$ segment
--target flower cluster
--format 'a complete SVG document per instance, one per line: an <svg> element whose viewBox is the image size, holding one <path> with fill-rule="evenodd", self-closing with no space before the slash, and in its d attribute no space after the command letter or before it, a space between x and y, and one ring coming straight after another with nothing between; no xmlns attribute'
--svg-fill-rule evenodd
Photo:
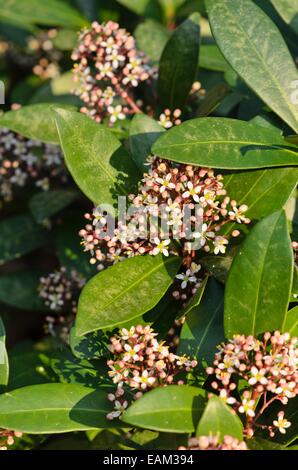
<svg viewBox="0 0 298 470"><path fill-rule="evenodd" d="M222 442L218 436L211 435L209 436L191 437L188 442L188 447L180 446L178 450L248 450L245 441L238 441L238 439L228 435L223 436Z"/></svg>
<svg viewBox="0 0 298 470"><path fill-rule="evenodd" d="M79 44L72 54L72 58L75 62L74 69L74 78L80 85L76 92L86 105L80 110L96 121L100 123L105 116L109 116L110 124L130 114L141 111L134 97L134 89L151 76L154 72L144 54L137 51L134 38L124 29L120 28L117 23L110 21L105 24L100 24L93 22L91 28L83 30L79 38Z"/></svg>
<svg viewBox="0 0 298 470"><path fill-rule="evenodd" d="M61 338L67 340L70 329L73 323L76 312L79 294L86 281L74 270L68 275L65 267L61 267L58 271L51 273L46 277L40 278L39 295L43 300L45 304L55 315L47 315L45 328L46 332L56 337L58 331Z"/></svg>
<svg viewBox="0 0 298 470"><path fill-rule="evenodd" d="M184 383L181 374L189 372L197 365L197 361L191 360L185 356L181 357L174 354L169 351L169 347L163 342L159 342L156 338L157 334L148 326L143 326L139 325L128 330L124 328L120 331L118 335L111 338L111 345L108 347L113 356L107 363L110 369L109 374L117 388L114 394L110 393L107 398L114 403L114 411L108 414L107 418L111 420L120 416L127 407L131 399L137 400L145 392L154 388L164 386L175 383L179 385Z"/></svg>
<svg viewBox="0 0 298 470"><path fill-rule="evenodd" d="M54 28L47 30L43 30L38 34L34 36L30 36L27 41L27 53L34 58L36 63L33 66L33 73L44 80L54 78L60 74L60 66L59 64L63 56L62 52L56 49L53 41L58 34L58 30Z"/></svg>
<svg viewBox="0 0 298 470"><path fill-rule="evenodd" d="M79 232L85 250L91 253L90 263L94 264L98 263L98 269L104 269L108 264L117 262L128 257L145 254L156 255L160 253L167 257L170 253L182 256L185 271L177 276L177 288L172 295L185 301L199 287L201 280L199 273L201 266L198 261L198 255L202 249L205 253L224 254L229 242L228 237L220 232L223 226L229 222L243 223L247 225L250 221L245 215L246 205L237 206L236 202L228 197L224 188L221 175L215 175L213 170L189 165L177 164L154 157L150 163L151 167L148 173L144 173L138 195L130 195L131 207L124 224L121 220L113 230L109 230L111 224L108 216L101 212L100 208L96 208L92 214L85 214L88 224ZM231 236L236 237L241 233L237 230L233 230ZM150 233L148 233L148 224L150 224Z"/></svg>
<svg viewBox="0 0 298 470"><path fill-rule="evenodd" d="M273 425L262 425L258 421L262 414L273 402L278 401L285 406L290 399L296 396L298 392L298 341L296 337L292 337L287 333L281 334L278 330L272 334L266 332L261 341L251 336L237 335L229 342L220 346L212 367L207 367L207 373L211 375L215 374L216 379L211 385L227 403L231 405L240 413L245 415L247 423L246 432L248 436L253 435L255 427L267 429L272 437L277 429L282 433L292 424L284 418L284 412L279 413L277 420L274 420ZM243 379L246 385L241 393L240 398L234 393L239 379Z"/></svg>
<svg viewBox="0 0 298 470"><path fill-rule="evenodd" d="M3 450L8 450L8 447L12 446L15 442L15 438L20 438L22 437L22 433L17 431L1 430L0 428L0 451Z"/></svg>
<svg viewBox="0 0 298 470"><path fill-rule="evenodd" d="M8 202L12 200L17 189L25 186L30 183L45 191L49 190L52 183L59 182L63 183L67 181L67 174L60 148L56 145L46 144L28 139L7 129L2 128L0 131L0 201Z"/></svg>
<svg viewBox="0 0 298 470"><path fill-rule="evenodd" d="M159 117L159 124L166 129L168 129L176 125L177 125L181 124L181 120L180 118L182 113L180 109L175 109L172 113L171 110L167 108L163 112Z"/></svg>

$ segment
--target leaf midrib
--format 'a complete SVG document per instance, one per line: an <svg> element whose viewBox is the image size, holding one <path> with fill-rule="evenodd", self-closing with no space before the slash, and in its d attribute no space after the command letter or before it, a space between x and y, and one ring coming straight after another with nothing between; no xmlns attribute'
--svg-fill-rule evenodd
<svg viewBox="0 0 298 470"><path fill-rule="evenodd" d="M239 23L238 21L237 26L244 34L249 40L249 42L252 47L256 53L256 54L260 59L262 64L263 64L265 72L266 73L272 78L283 99L287 106L287 110L291 111L290 112L290 114L294 119L294 123L295 121L297 126L297 118L293 112L292 108L289 104L287 98L288 98L283 89L280 85L278 80L276 79L274 75L270 74L271 70L267 65L264 58L263 57L252 41L251 38L245 30L242 25L240 21ZM229 13L235 18L233 14L235 13L230 9L228 4L227 3L226 7ZM262 100L263 100L263 98L258 92L254 90ZM296 130L297 132L297 128L296 126L292 128ZM238 71L234 69L236 73L240 73ZM283 116L282 119L284 120ZM251 87L250 84L249 87ZM272 107L272 105L269 106Z"/></svg>

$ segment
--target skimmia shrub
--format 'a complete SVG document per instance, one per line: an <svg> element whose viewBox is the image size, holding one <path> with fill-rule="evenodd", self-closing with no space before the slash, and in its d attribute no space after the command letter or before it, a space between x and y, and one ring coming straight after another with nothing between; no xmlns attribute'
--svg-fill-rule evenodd
<svg viewBox="0 0 298 470"><path fill-rule="evenodd" d="M298 442L297 402L298 392L298 312L297 215L298 143L297 4L291 0L275 1L229 0L133 2L66 2L29 0L0 2L4 15L0 20L0 251L0 450L54 449L166 449L193 452L197 450L296 450Z"/></svg>

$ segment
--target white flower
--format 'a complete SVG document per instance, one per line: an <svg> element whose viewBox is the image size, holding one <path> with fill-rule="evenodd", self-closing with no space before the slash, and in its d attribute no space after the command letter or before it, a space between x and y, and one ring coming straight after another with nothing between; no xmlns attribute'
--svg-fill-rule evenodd
<svg viewBox="0 0 298 470"><path fill-rule="evenodd" d="M138 344L133 347L125 343L124 348L126 352L124 356L123 357L123 361L127 361L128 362L132 360L135 361L139 360L139 356L138 353L140 350L140 345L138 345Z"/></svg>
<svg viewBox="0 0 298 470"><path fill-rule="evenodd" d="M102 78L107 77L111 78L113 75L111 63L107 62L103 63L99 63L98 66L100 73L100 77Z"/></svg>
<svg viewBox="0 0 298 470"><path fill-rule="evenodd" d="M138 85L138 78L139 78L137 74L131 72L123 78L122 83L125 85L129 84L130 82L133 87L137 87Z"/></svg>
<svg viewBox="0 0 298 470"><path fill-rule="evenodd" d="M169 172L164 179L160 178L156 178L156 182L160 184L161 185L160 189L160 193L162 193L169 188L172 189L176 188L175 187L175 184L171 182L172 175Z"/></svg>
<svg viewBox="0 0 298 470"><path fill-rule="evenodd" d="M187 286L188 282L193 282L194 284L197 280L196 276L193 276L190 270L187 270L185 274L180 274L176 275L176 278L182 281L181 286L182 289L185 289Z"/></svg>
<svg viewBox="0 0 298 470"><path fill-rule="evenodd" d="M236 220L240 225L243 221L245 223L247 220L247 218L242 214L248 210L248 206L246 205L241 205L238 209L235 204L233 207L233 210L229 212L229 215L232 220Z"/></svg>
<svg viewBox="0 0 298 470"><path fill-rule="evenodd" d="M96 208L96 209L93 210L93 215L94 219L93 221L93 225L97 225L97 223L101 223L99 224L104 225L108 222L107 221L105 217L100 210Z"/></svg>
<svg viewBox="0 0 298 470"><path fill-rule="evenodd" d="M158 121L160 125L166 129L172 128L173 124L168 116L166 116L163 112L159 117L159 121Z"/></svg>
<svg viewBox="0 0 298 470"><path fill-rule="evenodd" d="M251 368L251 372L252 376L248 381L249 384L252 385L256 384L258 382L264 385L265 385L269 382L268 381L265 376L266 370L264 369L258 369L258 368L254 366Z"/></svg>
<svg viewBox="0 0 298 470"><path fill-rule="evenodd" d="M227 391L224 389L223 388L220 392L220 398L226 403L230 405L232 405L236 403L236 399L234 397L228 396Z"/></svg>
<svg viewBox="0 0 298 470"><path fill-rule="evenodd" d="M142 389L146 389L149 386L153 385L153 384L156 380L156 378L154 377L149 377L148 371L146 370L144 370L141 376L135 376L133 380L138 384L139 384Z"/></svg>
<svg viewBox="0 0 298 470"><path fill-rule="evenodd" d="M46 177L40 180L36 181L35 185L38 187L39 187L44 191L48 191L50 186L50 183L49 178Z"/></svg>
<svg viewBox="0 0 298 470"><path fill-rule="evenodd" d="M208 231L208 227L206 223L203 223L200 232L194 232L193 236L195 239L199 239L201 247L205 245L207 240L215 237L215 233L212 231Z"/></svg>
<svg viewBox="0 0 298 470"><path fill-rule="evenodd" d="M18 186L23 187L25 184L27 178L27 174L24 172L22 172L18 167L15 171L14 175L10 178L10 182L15 184Z"/></svg>
<svg viewBox="0 0 298 470"><path fill-rule="evenodd" d="M115 408L115 411L113 411L107 415L107 416L108 419L112 419L117 418L122 415L123 411L124 412L128 405L128 403L129 402L125 401L122 403L117 400L116 400L114 404Z"/></svg>
<svg viewBox="0 0 298 470"><path fill-rule="evenodd" d="M216 254L220 253L224 254L226 250L226 245L228 244L228 240L225 238L221 236L217 236L214 241L213 243L215 248L214 249L214 254Z"/></svg>
<svg viewBox="0 0 298 470"><path fill-rule="evenodd" d="M135 327L133 326L128 330L125 328L124 328L120 331L122 339L125 340L127 340L133 337L135 333Z"/></svg>
<svg viewBox="0 0 298 470"><path fill-rule="evenodd" d="M106 58L109 62L111 62L114 69L117 69L119 66L119 64L124 62L125 58L124 56L120 54L117 48L113 48L110 54L107 55Z"/></svg>
<svg viewBox="0 0 298 470"><path fill-rule="evenodd" d="M159 238L154 238L154 243L157 245L153 248L152 253L154 256L160 253L161 253L165 256L169 256L169 253L167 248L166 247L170 244L170 240L162 240L161 242Z"/></svg>
<svg viewBox="0 0 298 470"><path fill-rule="evenodd" d="M291 422L284 418L284 412L282 411L278 413L278 419L273 421L273 425L279 429L280 433L284 434L286 433L286 429L290 427L291 426Z"/></svg>
<svg viewBox="0 0 298 470"><path fill-rule="evenodd" d="M119 119L121 120L125 119L125 115L122 111L122 106L120 105L118 105L114 107L109 105L107 109L110 115L110 122L114 123L115 122Z"/></svg>
<svg viewBox="0 0 298 470"><path fill-rule="evenodd" d="M189 181L187 184L187 186L188 190L183 193L182 196L183 198L187 198L191 196L195 202L199 202L200 200L198 194L200 193L201 189L201 187L200 186L196 186L194 187L193 183Z"/></svg>
<svg viewBox="0 0 298 470"><path fill-rule="evenodd" d="M249 400L245 398L242 400L242 404L239 408L239 412L242 413L244 413L249 416L252 417L256 416L255 415L255 410L254 412L255 404L255 400Z"/></svg>

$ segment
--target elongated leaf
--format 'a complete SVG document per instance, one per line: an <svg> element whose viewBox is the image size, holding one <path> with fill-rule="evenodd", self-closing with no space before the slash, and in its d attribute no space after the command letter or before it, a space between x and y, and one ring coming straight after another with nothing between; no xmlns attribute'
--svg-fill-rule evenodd
<svg viewBox="0 0 298 470"><path fill-rule="evenodd" d="M62 26L74 28L79 28L86 26L87 22L75 9L63 2L55 0L47 0L45 3L38 0L26 0L26 2L17 0L0 0L1 21L16 24L25 28L27 24L36 24L56 26Z"/></svg>
<svg viewBox="0 0 298 470"><path fill-rule="evenodd" d="M0 316L0 390L7 385L9 377L9 364L8 357L6 349L6 334L4 325L2 320Z"/></svg>
<svg viewBox="0 0 298 470"><path fill-rule="evenodd" d="M147 393L130 406L124 414L122 419L126 423L136 426L158 431L165 432L181 433L194 432L205 405L205 391L199 388L181 385L182 386L172 385L164 388L158 388Z"/></svg>
<svg viewBox="0 0 298 470"><path fill-rule="evenodd" d="M295 306L286 313L286 316L282 331L290 333L293 336L297 337L298 335L298 306Z"/></svg>
<svg viewBox="0 0 298 470"><path fill-rule="evenodd" d="M70 204L76 199L77 195L76 191L66 190L52 190L49 191L38 193L31 198L29 205L31 212L37 222L40 223L45 219L54 215L66 207Z"/></svg>
<svg viewBox="0 0 298 470"><path fill-rule="evenodd" d="M215 279L209 278L201 303L188 314L182 328L178 352L180 354L184 354L208 361L212 361L217 345L224 339L223 320L223 288Z"/></svg>
<svg viewBox="0 0 298 470"><path fill-rule="evenodd" d="M240 76L255 93L291 127L298 133L298 111L291 99L292 89L292 83L298 79L298 75L291 56L279 30L267 15L256 5L250 0L205 0L212 32L222 53L230 64Z"/></svg>
<svg viewBox="0 0 298 470"><path fill-rule="evenodd" d="M195 13L182 23L173 33L166 45L164 49L160 60L158 85L159 97L161 104L163 108L169 108L173 110L176 108L183 108L195 78L198 63L198 59L200 40L199 14Z"/></svg>
<svg viewBox="0 0 298 470"><path fill-rule="evenodd" d="M43 301L38 297L38 287L40 282L40 278L45 272L33 270L24 269L26 270L21 270L11 273L0 275L0 301L8 305L19 308L23 310L45 311L49 310L45 306Z"/></svg>
<svg viewBox="0 0 298 470"><path fill-rule="evenodd" d="M144 114L136 114L132 120L130 127L129 134L129 140L130 150L133 158L136 164L143 173L149 170L144 164L146 160L151 153L151 147L160 135L162 133L166 131L158 122Z"/></svg>
<svg viewBox="0 0 298 470"><path fill-rule="evenodd" d="M199 66L204 69L217 71L224 72L230 69L229 65L220 51L218 47L214 44L202 44L200 48Z"/></svg>
<svg viewBox="0 0 298 470"><path fill-rule="evenodd" d="M46 231L36 224L32 217L26 214L14 216L0 222L0 265L8 261L19 257L39 247L47 241L47 235Z"/></svg>
<svg viewBox="0 0 298 470"><path fill-rule="evenodd" d="M155 0L138 0L137 2L134 0L117 0L117 2L126 7L130 10L139 15L144 16L154 16L159 12L159 8L160 8L157 1Z"/></svg>
<svg viewBox="0 0 298 470"><path fill-rule="evenodd" d="M174 257L164 258L160 255L156 256L145 255L131 258L114 265L93 277L84 287L79 300L76 324L77 335L81 336L92 331L105 328L113 328L142 315L155 306L165 293L172 282L181 264L180 258Z"/></svg>
<svg viewBox="0 0 298 470"><path fill-rule="evenodd" d="M274 6L277 11L285 22L290 25L293 30L297 33L298 33L298 1L296 0L271 0L271 2Z"/></svg>
<svg viewBox="0 0 298 470"><path fill-rule="evenodd" d="M226 83L220 83L215 85L212 89L207 92L201 105L200 105L196 114L197 117L205 117L210 115L224 99L232 90Z"/></svg>
<svg viewBox="0 0 298 470"><path fill-rule="evenodd" d="M122 195L126 195L135 181L138 175L137 169L134 163L119 141L110 131L94 122L82 114L59 109L56 116L56 121L62 147L69 170L78 186L94 203L109 204L113 204L117 194Z"/></svg>
<svg viewBox="0 0 298 470"><path fill-rule="evenodd" d="M57 106L66 110L75 111L75 106L49 103L43 103L41 104L36 104L24 106L17 110L9 111L0 116L0 126L7 128L20 134L28 138L49 143L59 143L59 138L56 127L54 110Z"/></svg>
<svg viewBox="0 0 298 470"><path fill-rule="evenodd" d="M158 62L161 56L163 50L168 40L170 35L170 31L166 27L162 25L158 22L151 19L148 19L138 25L134 32L135 37L137 46L139 50L144 52L148 56L150 60L154 62Z"/></svg>
<svg viewBox="0 0 298 470"><path fill-rule="evenodd" d="M246 204L248 207L247 216L253 219L260 219L275 211L280 210L285 204L290 197L297 184L298 178L298 170L295 168L275 168L270 169L239 172L224 176L224 182L225 188L230 197L236 200L238 204Z"/></svg>
<svg viewBox="0 0 298 470"><path fill-rule="evenodd" d="M243 440L243 427L241 421L234 411L219 398L216 396L212 396L209 400L207 405L201 418L196 433L197 436L208 436L211 434L215 436L219 436L221 442L223 438L226 435L234 437L241 441Z"/></svg>
<svg viewBox="0 0 298 470"><path fill-rule="evenodd" d="M266 451L288 450L291 450L281 445L275 442L274 442L259 438L248 439L247 443L249 450Z"/></svg>
<svg viewBox="0 0 298 470"><path fill-rule="evenodd" d="M226 285L225 298L225 315L224 320L226 337L230 337L234 334L250 334L255 335L270 330L283 330L286 319L286 315L292 283L293 271L293 255L284 212L280 211L268 216L257 224L246 238L242 246L234 259Z"/></svg>
<svg viewBox="0 0 298 470"><path fill-rule="evenodd" d="M288 143L274 130L264 128L253 123L226 118L211 118L207 117L188 121L170 130L159 137L151 149L153 153L163 158L189 164L226 169L249 169L266 167L298 165L298 158L297 147Z"/></svg>
<svg viewBox="0 0 298 470"><path fill-rule="evenodd" d="M34 434L55 433L110 427L110 422L106 420L106 415L110 408L105 391L95 390L76 384L62 384L55 383L51 384L43 384L30 386L22 388L0 395L0 426L6 428Z"/></svg>

